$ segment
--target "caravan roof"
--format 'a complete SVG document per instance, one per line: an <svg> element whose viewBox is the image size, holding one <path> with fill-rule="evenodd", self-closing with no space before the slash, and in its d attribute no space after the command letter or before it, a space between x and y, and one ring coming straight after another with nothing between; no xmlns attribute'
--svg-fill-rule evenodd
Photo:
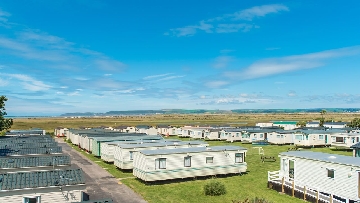
<svg viewBox="0 0 360 203"><path fill-rule="evenodd" d="M342 164L348 165L359 166L360 168L360 159L356 157L340 155L336 154L331 154L319 152L303 151L290 151L288 152L283 152L279 154L281 155L290 156L308 159L321 161L326 162Z"/></svg>
<svg viewBox="0 0 360 203"><path fill-rule="evenodd" d="M191 153L198 153L208 151L206 152L225 151L232 151L243 150L247 150L246 148L237 146L215 146L211 147L197 147L185 148L167 149L147 150L143 150L139 152L146 155L153 155L168 154L172 154Z"/></svg>

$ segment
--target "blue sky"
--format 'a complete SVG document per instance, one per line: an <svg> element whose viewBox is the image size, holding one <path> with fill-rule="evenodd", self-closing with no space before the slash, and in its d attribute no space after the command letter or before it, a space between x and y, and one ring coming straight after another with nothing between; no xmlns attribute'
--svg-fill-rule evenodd
<svg viewBox="0 0 360 203"><path fill-rule="evenodd" d="M172 0L139 1L63 0L52 1L38 0L1 0L0 5L0 94L8 97L6 108L9 115L57 115L68 112L104 112L113 110L162 109L174 108L197 109L301 108L360 107L359 77L360 73L360 29L358 25L360 1L274 1L246 1L234 0L220 1L210 0L204 1Z"/></svg>

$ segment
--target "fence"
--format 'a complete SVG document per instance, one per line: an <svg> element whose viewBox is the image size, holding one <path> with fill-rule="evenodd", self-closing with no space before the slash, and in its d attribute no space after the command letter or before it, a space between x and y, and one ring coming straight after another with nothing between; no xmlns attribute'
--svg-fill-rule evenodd
<svg viewBox="0 0 360 203"><path fill-rule="evenodd" d="M269 170L268 175L268 188L276 190L276 191L284 193L291 196L311 202L316 203L342 203L347 202L346 199L324 192L310 188L298 181L295 182L294 179L290 179L290 177L287 181L285 178L280 175L279 171L275 171L271 172Z"/></svg>

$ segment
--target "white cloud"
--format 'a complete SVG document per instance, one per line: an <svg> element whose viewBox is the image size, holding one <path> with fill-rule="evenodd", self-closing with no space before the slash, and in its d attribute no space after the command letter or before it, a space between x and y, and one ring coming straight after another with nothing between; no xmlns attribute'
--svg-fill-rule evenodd
<svg viewBox="0 0 360 203"><path fill-rule="evenodd" d="M223 33L240 32L238 31L246 32L254 28L259 28L259 26L251 24L245 23L234 23L234 21L251 21L257 17L263 17L269 14L274 13L278 13L282 11L289 11L289 8L287 6L280 4L273 4L269 5L256 6L248 9L241 10L237 12L231 14L227 14L217 17L205 20L200 21L199 24L195 25L186 26L178 28L170 29L170 32L165 32L164 35L168 35L172 34L178 37L187 36L191 36L195 35L199 31L203 31L207 33Z"/></svg>
<svg viewBox="0 0 360 203"><path fill-rule="evenodd" d="M240 24L219 24L216 29L216 32L219 33L226 33L237 32L241 30L242 32L246 32L250 30L250 29L254 27L254 25L242 23Z"/></svg>
<svg viewBox="0 0 360 203"><path fill-rule="evenodd" d="M292 97L296 97L297 95L295 91L290 91L287 95L287 96Z"/></svg>
<svg viewBox="0 0 360 203"><path fill-rule="evenodd" d="M66 94L69 96L80 96L79 91L75 91L73 92Z"/></svg>
<svg viewBox="0 0 360 203"><path fill-rule="evenodd" d="M146 80L157 78L167 76L173 74L171 73L168 73L164 74L152 75L144 77L143 79Z"/></svg>
<svg viewBox="0 0 360 203"><path fill-rule="evenodd" d="M43 82L35 79L27 75L19 74L10 74L0 73L0 75L4 75L3 76L8 78L9 80L14 79L21 81L24 89L26 90L33 91L43 91L47 90L51 88L51 86L46 84Z"/></svg>
<svg viewBox="0 0 360 203"><path fill-rule="evenodd" d="M339 49L325 51L314 53L277 58L264 59L254 63L248 67L244 69L237 71L233 71L225 72L224 75L225 77L230 78L241 80L252 79L270 76L299 70L308 69L314 68L322 66L326 63L325 59L333 59L331 58L360 54L360 46L356 46L354 47L350 47Z"/></svg>
<svg viewBox="0 0 360 203"><path fill-rule="evenodd" d="M73 79L81 81L85 81L89 80L89 78L83 77L76 77Z"/></svg>
<svg viewBox="0 0 360 203"><path fill-rule="evenodd" d="M104 76L111 76L113 74L104 74Z"/></svg>
<svg viewBox="0 0 360 203"><path fill-rule="evenodd" d="M206 33L210 33L214 32L212 30L214 26L210 24L203 22L205 21L200 21L198 25L186 26L186 27L171 29L170 30L174 35L179 37L184 36L191 36L195 34L199 30L205 31Z"/></svg>
<svg viewBox="0 0 360 203"><path fill-rule="evenodd" d="M124 63L115 60L107 59L99 59L101 60L96 60L95 62L99 69L105 70L108 71L121 71L126 67Z"/></svg>
<svg viewBox="0 0 360 203"><path fill-rule="evenodd" d="M287 6L280 4L270 4L272 5L267 5L257 6L247 9L237 12L232 15L229 16L229 17L234 19L235 20L248 20L250 21L257 17L263 17L271 13L277 13L281 11L289 11L289 9Z"/></svg>
<svg viewBox="0 0 360 203"><path fill-rule="evenodd" d="M210 81L205 83L205 87L206 86L210 88L219 88L228 84L230 83L226 81L219 81L221 80L217 81L216 80L214 81Z"/></svg>
<svg viewBox="0 0 360 203"><path fill-rule="evenodd" d="M8 21L7 17L11 16L10 13L3 11L0 9L0 26L2 22L3 23L6 23Z"/></svg>
<svg viewBox="0 0 360 203"><path fill-rule="evenodd" d="M227 67L228 63L232 61L233 58L229 56L219 56L221 57L217 57L215 60L215 62L213 66L216 68L223 68Z"/></svg>
<svg viewBox="0 0 360 203"><path fill-rule="evenodd" d="M157 80L158 81L172 80L173 79L185 77L185 75L180 75L182 76L170 76L162 78Z"/></svg>
<svg viewBox="0 0 360 203"><path fill-rule="evenodd" d="M8 85L10 83L8 81L1 78L0 79L0 87L4 87Z"/></svg>

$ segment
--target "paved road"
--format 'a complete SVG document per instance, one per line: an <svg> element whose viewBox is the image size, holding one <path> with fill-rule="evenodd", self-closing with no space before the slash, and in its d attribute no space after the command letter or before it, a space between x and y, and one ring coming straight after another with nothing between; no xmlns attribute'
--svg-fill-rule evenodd
<svg viewBox="0 0 360 203"><path fill-rule="evenodd" d="M107 171L95 163L89 160L83 155L74 149L73 149L61 139L56 139L57 142L59 142L59 146L62 146L63 152L64 154L68 154L71 158L72 166L79 167L83 169L86 183L86 193L90 195L90 200L103 199L110 198L116 203L146 203L146 201L139 195L123 184L118 184L119 181Z"/></svg>

